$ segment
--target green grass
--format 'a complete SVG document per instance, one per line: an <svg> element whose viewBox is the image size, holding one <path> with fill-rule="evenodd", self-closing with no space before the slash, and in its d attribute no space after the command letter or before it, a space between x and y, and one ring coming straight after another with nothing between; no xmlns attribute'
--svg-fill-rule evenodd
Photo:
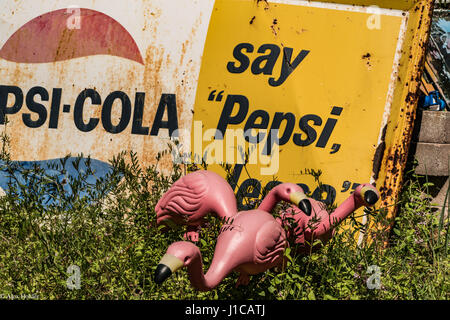
<svg viewBox="0 0 450 320"><path fill-rule="evenodd" d="M24 173L26 181L0 199L0 295L34 295L42 299L450 299L448 246L449 222L442 215L431 214L430 197L422 196L430 186L412 172L407 172L395 225L391 233L383 210L371 212L370 217L384 227L375 235L375 240L356 245L354 233L362 227L353 219L346 219L351 228L342 228L335 238L319 251L307 256L296 255L294 247L286 253L289 262L283 272L271 270L253 277L247 287L235 288L237 274L231 274L215 289L209 292L198 292L191 287L185 270L181 270L159 287L152 280L156 266L170 243L182 240L183 229L163 233L157 228L154 208L161 195L185 172L183 167L175 166L170 176L158 174L158 165L141 168L133 154L122 154L111 161L113 172L93 185L86 184L85 175L68 181L75 194L69 197L63 190L61 183L38 168ZM202 253L206 270L213 256L215 243L221 224L217 219L211 217L201 234L201 240L198 244ZM80 266L81 274L80 290L69 290L66 281L72 275L66 272L70 265ZM380 289L368 289L367 282L371 276L367 271L373 264L380 268ZM50 197L56 200L55 204L44 206L42 200ZM78 196L82 190L88 194L84 197ZM382 247L385 241L390 241L387 248ZM3 170L9 170L7 161Z"/></svg>

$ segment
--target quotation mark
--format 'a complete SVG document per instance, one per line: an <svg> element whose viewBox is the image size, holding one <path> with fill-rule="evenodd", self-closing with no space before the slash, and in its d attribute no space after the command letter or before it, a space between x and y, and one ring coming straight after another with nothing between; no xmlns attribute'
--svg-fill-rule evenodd
<svg viewBox="0 0 450 320"><path fill-rule="evenodd" d="M223 95L224 91L219 92L217 96L216 97L216 92L218 91L214 90L210 93L210 94L208 98L208 101L212 101L216 100L214 101L221 102L223 99Z"/></svg>
<svg viewBox="0 0 450 320"><path fill-rule="evenodd" d="M340 150L341 146L340 144L334 144L332 147L332 152L331 150L330 154L334 154L338 152Z"/></svg>
<svg viewBox="0 0 450 320"><path fill-rule="evenodd" d="M353 183L352 185L352 182L348 181L344 181L342 188L344 188L340 191L343 193L349 191L351 187L352 192L353 191L357 189L356 188L361 184L357 183Z"/></svg>
<svg viewBox="0 0 450 320"><path fill-rule="evenodd" d="M80 290L81 286L81 271L79 266L75 265L70 265L67 270L67 274L71 274L70 275L66 281L67 288L70 290Z"/></svg>

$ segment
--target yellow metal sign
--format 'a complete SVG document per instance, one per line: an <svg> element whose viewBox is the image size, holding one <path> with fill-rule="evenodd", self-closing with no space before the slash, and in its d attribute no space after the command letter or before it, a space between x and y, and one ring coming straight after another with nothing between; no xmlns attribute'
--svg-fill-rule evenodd
<svg viewBox="0 0 450 320"><path fill-rule="evenodd" d="M207 161L209 169L225 174L219 163L232 165L235 191L249 198L256 197L274 179L299 183L316 198L323 198L327 203L340 202L360 183L374 182L381 191L383 206L393 208L401 185L401 171L405 163L415 111L417 85L430 22L432 0L356 0L314 1L292 0L209 0L193 2L188 0L135 0L111 4L109 0L58 0L50 2L29 0L4 0L0 21L0 125L11 138L11 158L16 161L42 161L82 153L105 163L121 150L134 150L144 165L154 164L158 153L166 149L172 139L178 138L182 159L176 154L168 155L160 161L167 170L174 161ZM312 176L301 174L308 170L322 171L323 189L319 189Z"/></svg>
<svg viewBox="0 0 450 320"><path fill-rule="evenodd" d="M393 172L386 172L384 166L390 157L386 151L386 136L391 140L387 144L404 143L409 133L404 131L400 141L390 134L399 129L398 121L408 112L411 118L412 108L397 99L407 91L410 101L415 79L404 81L401 77L412 65L412 61L405 58L413 31L423 32L424 26L408 30L413 25L419 9L422 15L429 6L429 1L419 5L394 9L310 1L267 1L219 0L215 3L207 37L198 86L191 142L195 159L204 159L212 169L223 174L221 163L234 164L233 175L235 191L247 198L258 197L263 188L271 188L274 176L281 181L299 183L316 198L331 203L343 201L358 184L368 182L376 183L382 191L384 204L388 206L399 190L399 184L388 188L382 184L389 180ZM322 171L321 181L325 184L320 189L311 175L305 175L309 170ZM395 167L400 172L406 158L406 150L402 150L402 159L396 159ZM423 52L417 51L408 57L419 59ZM270 139L278 133L277 139ZM248 167L243 170L244 161Z"/></svg>
<svg viewBox="0 0 450 320"><path fill-rule="evenodd" d="M270 130L279 129L279 164L274 163L272 174L289 181L314 184L311 180L299 173L305 169L324 170L323 181L332 186L342 186L344 182L361 183L370 180L372 173L371 163L377 147L385 110L392 102L387 95L395 80L392 75L398 65L397 49L403 45L397 36L404 31L406 18L396 11L387 11L381 18L382 29L369 30L366 25L371 14L344 6L333 9L308 5L293 5L294 1L285 1L271 5L268 11L264 5L258 5L251 1L227 1L216 1L207 38L197 94L194 121L199 120L207 128L215 128L223 133L227 141L227 130L236 128ZM261 140L253 151L265 155L271 154L275 146L267 139L270 133L260 133ZM260 177L261 162L249 166L252 177ZM223 93L224 98L220 102L208 99L214 90ZM268 174L265 181L273 179ZM224 160L215 156L217 162Z"/></svg>

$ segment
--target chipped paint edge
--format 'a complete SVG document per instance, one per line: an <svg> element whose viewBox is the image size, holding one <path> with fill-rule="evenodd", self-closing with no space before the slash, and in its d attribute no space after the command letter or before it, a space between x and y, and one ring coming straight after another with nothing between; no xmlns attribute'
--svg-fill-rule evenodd
<svg viewBox="0 0 450 320"><path fill-rule="evenodd" d="M380 131L376 150L381 147L384 142L386 131L392 108L396 86L398 82L397 78L400 68L400 61L403 55L403 48L407 31L407 27L409 19L409 12L407 12L402 20L402 25L401 23L399 34L395 56L394 55L393 69L387 94L385 107L382 122L380 126ZM370 181L371 184L375 184L379 172L373 172ZM368 221L367 214L364 214L361 221L362 225L366 225ZM360 232L358 243L359 246L362 242L365 235L364 233ZM383 158L383 154L382 157L380 160L381 162ZM377 169L380 170L381 166Z"/></svg>
<svg viewBox="0 0 450 320"><path fill-rule="evenodd" d="M391 141L391 145L387 146L382 156L382 162L379 171L383 173L383 179L379 179L380 201L380 208L385 208L387 211L386 219L390 222L390 228L392 228L398 208L398 201L404 176L403 171L407 162L417 108L419 84L425 58L426 46L430 33L430 29L434 5L433 0L421 0L409 11L420 12L418 18L417 25L413 26L415 30L413 36L411 43L411 57L407 66L405 66L407 79L411 78L407 86L403 88L399 94L400 95L401 107L405 108L399 115L397 119L396 127L389 131L394 135ZM374 232L379 231L380 225L372 220L367 230ZM387 240L385 239L384 245L388 246Z"/></svg>
<svg viewBox="0 0 450 320"><path fill-rule="evenodd" d="M333 3L324 2L318 1L296 0L273 0L268 2L269 4L272 3L294 5L298 5L308 7L327 9L333 10L344 11L356 12L363 13L378 14L399 17L403 16L405 11L394 9L382 8L374 6L366 6L352 5Z"/></svg>

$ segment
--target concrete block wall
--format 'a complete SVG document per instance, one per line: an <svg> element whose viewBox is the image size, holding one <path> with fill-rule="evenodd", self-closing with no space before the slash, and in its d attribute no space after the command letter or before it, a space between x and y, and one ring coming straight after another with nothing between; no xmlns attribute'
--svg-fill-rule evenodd
<svg viewBox="0 0 450 320"><path fill-rule="evenodd" d="M418 115L421 119L420 123L416 123L416 125L420 125L420 129L418 131L418 136L414 137L412 142L416 144L416 154L415 154L419 164L415 172L422 175L437 176L449 176L450 146L450 112L428 111L419 110Z"/></svg>
<svg viewBox="0 0 450 320"><path fill-rule="evenodd" d="M418 110L414 133L413 132L412 152L415 153L415 157L418 161L418 165L416 168L416 173L422 175L427 175L428 182L433 182L434 186L433 190L430 190L434 199L432 202L438 214L445 208L445 216L447 219L448 213L448 204L445 199L449 187L450 157L450 112L430 111Z"/></svg>

